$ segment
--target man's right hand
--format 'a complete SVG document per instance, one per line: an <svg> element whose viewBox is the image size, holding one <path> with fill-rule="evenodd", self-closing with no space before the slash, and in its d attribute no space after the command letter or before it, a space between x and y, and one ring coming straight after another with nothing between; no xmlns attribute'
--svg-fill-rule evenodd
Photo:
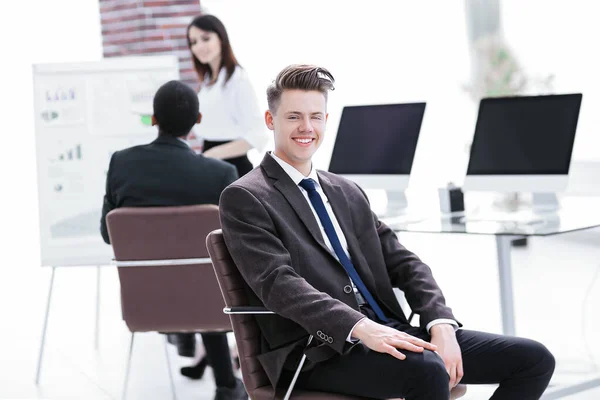
<svg viewBox="0 0 600 400"><path fill-rule="evenodd" d="M351 335L354 338L358 339L366 346L370 349L382 353L387 353L403 361L406 357L399 349L415 352L421 352L425 349L436 351L437 347L433 344L392 328L377 323L367 318L363 318L354 328Z"/></svg>

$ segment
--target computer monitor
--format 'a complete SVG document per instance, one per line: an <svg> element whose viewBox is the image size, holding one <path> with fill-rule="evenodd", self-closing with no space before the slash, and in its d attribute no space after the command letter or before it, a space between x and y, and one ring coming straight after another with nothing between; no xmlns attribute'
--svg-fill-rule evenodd
<svg viewBox="0 0 600 400"><path fill-rule="evenodd" d="M465 191L530 192L536 194L559 192L566 189L572 152L582 97L582 94L563 94L559 95L525 96L481 99L464 187Z"/></svg>
<svg viewBox="0 0 600 400"><path fill-rule="evenodd" d="M385 189L388 196L388 209L385 213L398 212L407 205L404 191L408 186L419 135L425 111L426 103L415 103L355 106L347 106L343 109L328 171L344 176L354 181L365 189Z"/></svg>

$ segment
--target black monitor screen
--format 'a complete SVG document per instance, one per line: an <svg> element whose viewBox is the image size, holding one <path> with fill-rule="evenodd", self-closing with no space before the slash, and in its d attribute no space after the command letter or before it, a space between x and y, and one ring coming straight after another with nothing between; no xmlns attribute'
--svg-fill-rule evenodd
<svg viewBox="0 0 600 400"><path fill-rule="evenodd" d="M408 104L373 105L369 106L348 106L343 109L335 144L330 162L329 171L339 174L365 174L406 175L410 174L425 109L425 103L412 103Z"/></svg>
<svg viewBox="0 0 600 400"><path fill-rule="evenodd" d="M467 174L472 175L563 175L568 174L582 97L581 93L564 95L532 96L481 99Z"/></svg>

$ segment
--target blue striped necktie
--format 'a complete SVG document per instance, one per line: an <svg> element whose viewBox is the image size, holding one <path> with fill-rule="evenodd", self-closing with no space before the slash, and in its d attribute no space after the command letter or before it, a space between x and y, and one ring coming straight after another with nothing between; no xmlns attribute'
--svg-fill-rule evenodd
<svg viewBox="0 0 600 400"><path fill-rule="evenodd" d="M369 291L360 277L351 261L344 251L338 236L321 197L316 190L314 179L303 179L299 185L307 191L309 199L315 210L323 226L325 232L340 262L360 292L371 308L382 322L389 322L382 310Z"/></svg>

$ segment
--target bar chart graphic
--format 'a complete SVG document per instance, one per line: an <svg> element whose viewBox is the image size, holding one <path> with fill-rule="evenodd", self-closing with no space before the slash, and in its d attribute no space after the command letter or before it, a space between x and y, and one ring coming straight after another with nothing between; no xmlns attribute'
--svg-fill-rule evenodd
<svg viewBox="0 0 600 400"><path fill-rule="evenodd" d="M77 144L77 145L61 153L56 157L56 161L67 161L82 160L82 151L81 144Z"/></svg>

